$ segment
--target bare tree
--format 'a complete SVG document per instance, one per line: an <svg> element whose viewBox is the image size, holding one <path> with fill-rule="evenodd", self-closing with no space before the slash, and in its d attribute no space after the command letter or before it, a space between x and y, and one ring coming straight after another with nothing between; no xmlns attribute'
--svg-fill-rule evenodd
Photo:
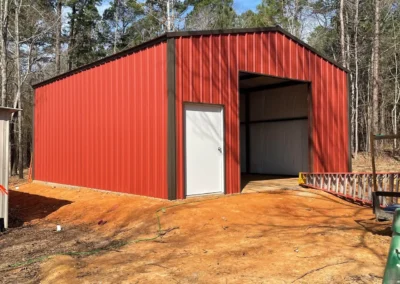
<svg viewBox="0 0 400 284"><path fill-rule="evenodd" d="M14 55L15 55L16 77L16 92L14 100L14 108L18 106L21 108L22 107L21 100L21 88L22 84L21 79L21 65L20 58L21 60L20 51L20 40L19 19L21 11L21 7L23 3L23 0L14 0L14 30L15 28L14 39L15 50ZM17 129L18 157L18 164L19 178L23 179L23 157L22 134L22 123L23 117L21 112L18 112L18 125Z"/></svg>
<svg viewBox="0 0 400 284"><path fill-rule="evenodd" d="M380 63L380 56L379 52L380 46L380 0L375 0L375 7L374 30L373 41L372 56L373 60L372 69L372 83L373 87L372 94L372 119L371 124L372 122L371 128L374 133L379 133L379 94L380 90L379 86L380 82L380 69L379 71Z"/></svg>
<svg viewBox="0 0 400 284"><path fill-rule="evenodd" d="M68 61L68 69L69 71L73 69L73 63L74 59L72 55L72 52L75 47L76 40L75 37L75 17L77 12L76 9L76 4L73 4L71 10L72 10L71 17L70 28L69 41L68 52L69 56Z"/></svg>
<svg viewBox="0 0 400 284"><path fill-rule="evenodd" d="M400 90L399 79L400 75L399 70L398 51L399 53L397 39L398 41L398 31L395 24L395 19L392 19L393 36L394 42L394 75L392 72L392 75L394 79L394 91L393 106L391 111L392 119L392 125L393 133L397 135L398 131L397 130L398 127L397 106L399 104L400 98ZM397 146L397 141L395 138L394 143L394 147L396 150Z"/></svg>
<svg viewBox="0 0 400 284"><path fill-rule="evenodd" d="M4 106L6 105L7 75L7 40L8 30L7 32L8 26L9 4L9 0L0 0L0 23L1 39L0 50L1 54L0 58L1 78L1 105Z"/></svg>
<svg viewBox="0 0 400 284"><path fill-rule="evenodd" d="M62 4L63 6L62 0L58 0L57 2L56 13L57 18L56 33L55 53L56 74L59 74L61 69L61 44L62 24Z"/></svg>
<svg viewBox="0 0 400 284"><path fill-rule="evenodd" d="M119 18L119 0L115 0L115 10L114 14L115 20L114 18L115 22L114 38L113 53L116 53L117 51L118 36Z"/></svg>
<svg viewBox="0 0 400 284"><path fill-rule="evenodd" d="M214 28L214 26L217 21L217 16L214 12L211 6L205 6L200 9L190 17L190 20L187 20L185 24L185 29L188 30L205 30Z"/></svg>
<svg viewBox="0 0 400 284"><path fill-rule="evenodd" d="M340 0L339 18L340 20L340 39L341 55L341 59L342 65L346 67L345 45L345 31L344 12L344 0Z"/></svg>
<svg viewBox="0 0 400 284"><path fill-rule="evenodd" d="M354 101L355 99L354 115L355 119L354 120L354 148L353 152L355 157L357 156L359 148L358 134L359 118L359 72L358 43L358 36L359 14L359 0L355 0L355 9L354 32L354 63L355 67L354 88Z"/></svg>

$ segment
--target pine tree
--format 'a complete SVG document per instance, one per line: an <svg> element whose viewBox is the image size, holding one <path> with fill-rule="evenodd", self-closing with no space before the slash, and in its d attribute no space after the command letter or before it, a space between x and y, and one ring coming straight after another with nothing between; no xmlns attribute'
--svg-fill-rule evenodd
<svg viewBox="0 0 400 284"><path fill-rule="evenodd" d="M71 13L68 14L69 22L69 44L68 48L69 58L69 69L71 69L94 61L106 55L104 47L98 45L99 33L99 24L101 17L97 9L96 5L102 4L100 0L69 0L67 4L71 9Z"/></svg>

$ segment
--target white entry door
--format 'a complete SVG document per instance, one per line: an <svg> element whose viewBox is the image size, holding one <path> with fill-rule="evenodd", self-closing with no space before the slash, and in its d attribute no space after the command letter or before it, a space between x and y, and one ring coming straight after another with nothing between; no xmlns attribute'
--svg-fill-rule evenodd
<svg viewBox="0 0 400 284"><path fill-rule="evenodd" d="M189 196L224 192L224 140L223 117L223 109L221 106L211 105L185 104L185 133L186 185L186 195Z"/></svg>

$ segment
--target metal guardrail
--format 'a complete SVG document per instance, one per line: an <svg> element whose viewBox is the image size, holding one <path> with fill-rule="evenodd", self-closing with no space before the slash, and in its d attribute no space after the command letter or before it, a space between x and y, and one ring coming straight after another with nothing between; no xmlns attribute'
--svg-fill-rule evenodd
<svg viewBox="0 0 400 284"><path fill-rule="evenodd" d="M372 206L372 192L374 191L373 180L373 173L307 173L303 172L299 174L299 184L308 187L322 190L341 197ZM376 173L377 191L399 192L400 182L400 172L387 172L385 173ZM380 201L381 205L385 206L393 202L397 203L397 197L380 197Z"/></svg>

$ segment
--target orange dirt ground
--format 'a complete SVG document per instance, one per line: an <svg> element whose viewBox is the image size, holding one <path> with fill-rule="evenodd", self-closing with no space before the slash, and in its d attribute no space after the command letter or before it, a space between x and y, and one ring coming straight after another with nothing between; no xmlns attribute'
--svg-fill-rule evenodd
<svg viewBox="0 0 400 284"><path fill-rule="evenodd" d="M195 198L173 202L135 196L122 195L83 189L68 189L35 183L23 185L10 193L10 211L14 228L0 236L0 282L5 283L217 283L381 283L391 236L390 223L376 223L371 209L352 204L322 192L297 187L293 179L279 189L273 180L271 189L266 181L252 181L243 185L249 194ZM56 224L63 226L62 232L55 232ZM161 226L159 231L156 214L157 209Z"/></svg>

